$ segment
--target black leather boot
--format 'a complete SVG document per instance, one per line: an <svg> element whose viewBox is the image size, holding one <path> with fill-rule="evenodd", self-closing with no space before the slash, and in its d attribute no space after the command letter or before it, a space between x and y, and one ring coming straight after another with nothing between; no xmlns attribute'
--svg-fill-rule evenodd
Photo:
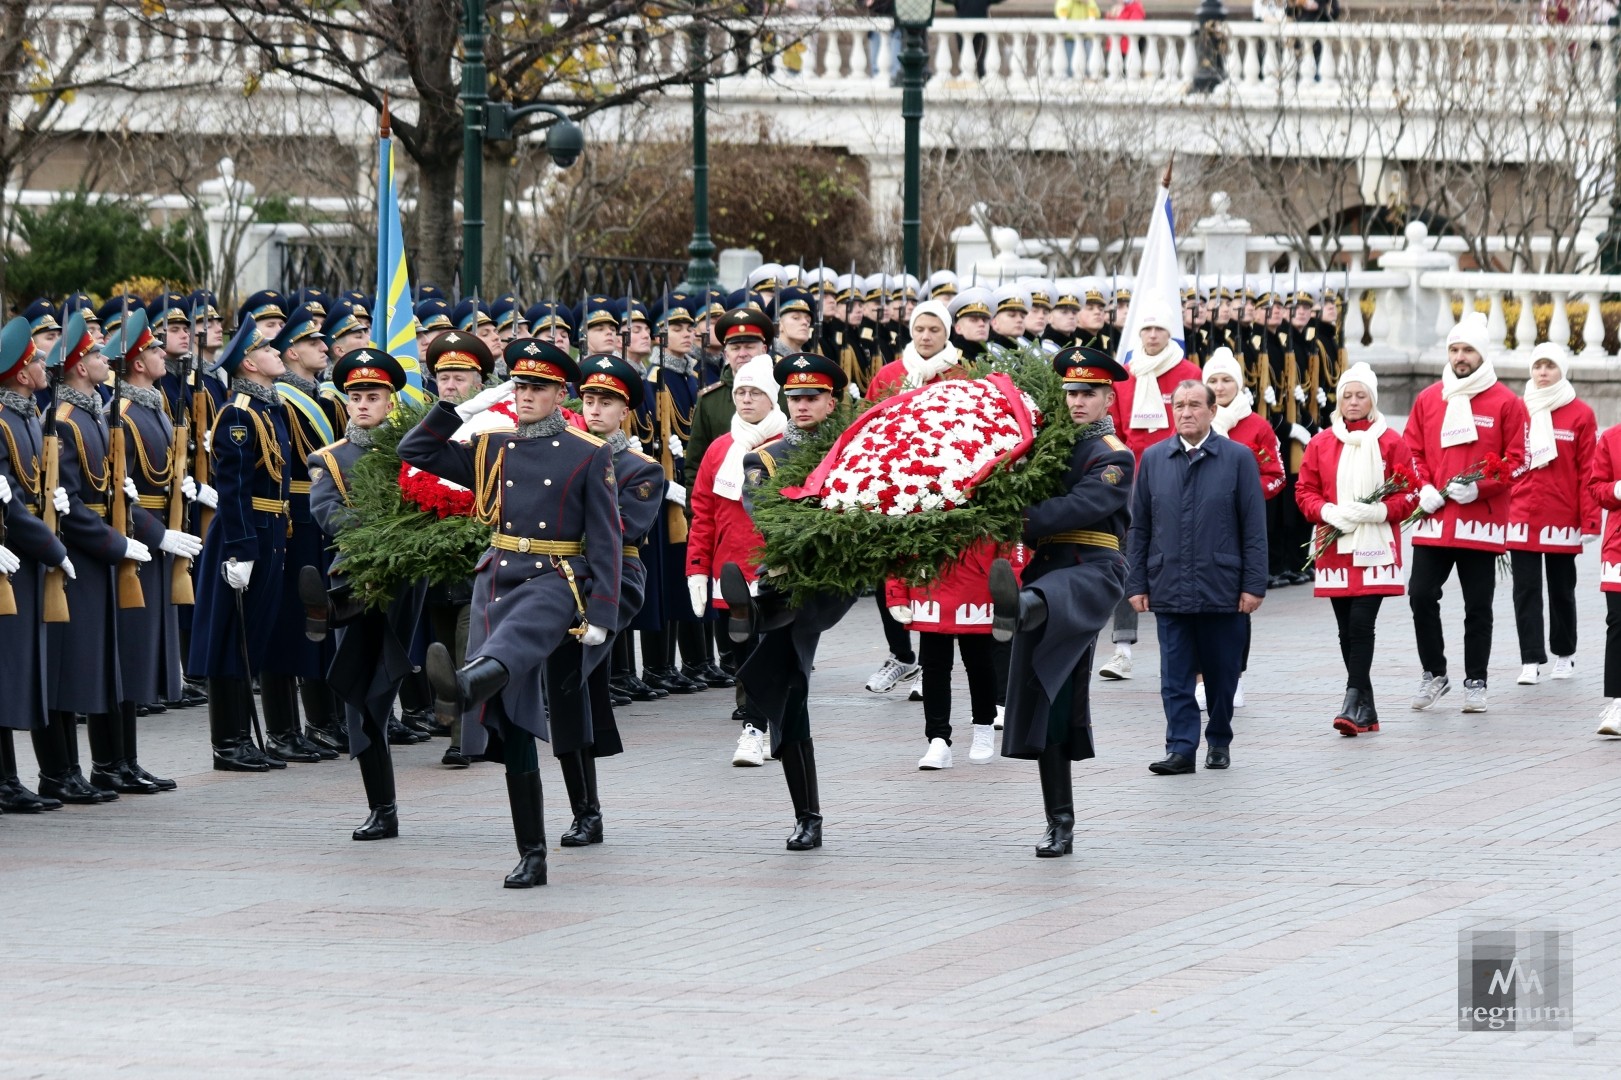
<svg viewBox="0 0 1621 1080"><path fill-rule="evenodd" d="M795 851L810 850L822 846L822 819L819 806L819 796L812 743L809 739L784 743L779 751L796 818L796 830L786 842L786 850Z"/></svg>
<svg viewBox="0 0 1621 1080"><path fill-rule="evenodd" d="M305 634L308 639L315 642L324 641L328 633L329 617L329 604L326 587L318 567L307 565L299 569L297 590L300 601L305 610L306 625Z"/></svg>
<svg viewBox="0 0 1621 1080"><path fill-rule="evenodd" d="M260 692L266 741L265 751L271 756L284 762L312 763L321 760L318 753L301 745L299 726L298 697L295 677L291 675L265 673L260 676Z"/></svg>
<svg viewBox="0 0 1621 1080"><path fill-rule="evenodd" d="M508 682L508 671L498 660L490 657L475 657L459 669L455 668L450 652L443 643L435 642L428 647L425 667L436 698L436 705L441 721L449 725L459 716L482 704L500 692Z"/></svg>
<svg viewBox="0 0 1621 1080"><path fill-rule="evenodd" d="M1036 847L1036 857L1048 858L1071 854L1073 846L1074 815L1071 767L1067 747L1060 744L1046 747L1038 760L1039 773L1048 822L1048 826L1042 840Z"/></svg>
<svg viewBox="0 0 1621 1080"><path fill-rule="evenodd" d="M505 888L530 888L547 884L546 847L544 832L542 784L538 770L521 773L507 773L506 780L515 837L521 860L504 881Z"/></svg>
<svg viewBox="0 0 1621 1080"><path fill-rule="evenodd" d="M243 735L248 697L252 692L247 679L209 678L207 686L209 727L213 752L213 768L219 771L266 772L270 766Z"/></svg>
<svg viewBox="0 0 1621 1080"><path fill-rule="evenodd" d="M171 791L177 788L177 782L172 779L160 778L147 771L138 761L136 712L133 703L125 702L123 706L122 718L124 759L129 770L136 778L153 786L159 791Z"/></svg>
<svg viewBox="0 0 1621 1080"><path fill-rule="evenodd" d="M335 744L338 740L326 729L332 722L335 696L324 679L300 679L299 684L299 697L303 710L305 731L299 733L298 739L300 747L317 755L320 760L334 760L340 756ZM347 751L347 732L342 739L344 750Z"/></svg>
<svg viewBox="0 0 1621 1080"><path fill-rule="evenodd" d="M370 813L364 824L352 832L352 839L359 842L398 837L398 814L394 774L391 757L385 740L375 740L357 757Z"/></svg>
<svg viewBox="0 0 1621 1080"><path fill-rule="evenodd" d="M112 792L120 794L153 794L159 790L156 786L145 782L133 773L126 759L122 710L116 714L98 714L88 717L87 730L91 746L92 768L89 779L91 786L102 792ZM127 703L133 719L136 703Z"/></svg>
<svg viewBox="0 0 1621 1080"><path fill-rule="evenodd" d="M603 839L602 818L595 797L595 760L589 751L576 751L557 756L573 813L573 820L569 829L560 839L561 846L578 847L601 843Z"/></svg>
<svg viewBox="0 0 1621 1080"><path fill-rule="evenodd" d="M18 772L13 731L8 728L0 728L0 811L7 813L36 813L62 808L61 800L39 796L22 784Z"/></svg>
<svg viewBox="0 0 1621 1080"><path fill-rule="evenodd" d="M1032 590L1021 590L1009 562L1005 559L995 559L991 566L988 583L993 605L992 636L998 642L1009 642L1016 632L1036 630L1046 622L1047 610L1044 598Z"/></svg>
<svg viewBox="0 0 1621 1080"><path fill-rule="evenodd" d="M1372 692L1364 692L1360 713L1357 718L1359 725L1367 731L1377 732L1379 728L1378 716L1374 699Z"/></svg>
<svg viewBox="0 0 1621 1080"><path fill-rule="evenodd" d="M741 568L735 563L727 563L721 568L720 581L720 592L727 605L727 621L726 632L731 641L741 643L749 640L757 631L758 613L747 580Z"/></svg>
<svg viewBox="0 0 1621 1080"><path fill-rule="evenodd" d="M1347 686L1341 708L1333 721L1332 726L1343 735L1353 737L1358 734L1357 716L1361 703L1361 690Z"/></svg>
<svg viewBox="0 0 1621 1080"><path fill-rule="evenodd" d="M39 789L42 796L77 805L89 805L118 799L117 792L99 790L90 784L79 769L77 749L77 719L74 714L52 711L46 727L31 732L40 769Z"/></svg>

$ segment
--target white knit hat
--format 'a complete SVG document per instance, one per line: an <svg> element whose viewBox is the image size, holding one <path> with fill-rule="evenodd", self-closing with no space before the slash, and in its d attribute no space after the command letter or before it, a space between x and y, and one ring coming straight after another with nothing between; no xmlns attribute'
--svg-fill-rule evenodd
<svg viewBox="0 0 1621 1080"><path fill-rule="evenodd" d="M1450 331L1447 338L1447 346L1460 343L1468 345L1484 358L1487 354L1490 343L1490 338L1486 316L1478 312L1465 312L1463 317Z"/></svg>
<svg viewBox="0 0 1621 1080"><path fill-rule="evenodd" d="M1347 384L1356 383L1365 387L1371 400L1372 407L1377 410L1378 400L1378 376L1366 362L1359 361L1346 368L1337 381L1336 386L1336 398L1340 395Z"/></svg>
<svg viewBox="0 0 1621 1080"><path fill-rule="evenodd" d="M1173 324L1170 314L1158 306L1146 306L1141 316L1138 325L1139 332L1143 328L1156 327L1162 329L1170 333L1174 333L1181 328L1181 322L1178 318Z"/></svg>
<svg viewBox="0 0 1621 1080"><path fill-rule="evenodd" d="M1535 347L1531 355L1530 362L1533 366L1540 360L1549 360L1555 364L1563 377L1568 375L1568 367L1570 358L1568 350L1561 344L1550 341L1539 344Z"/></svg>
<svg viewBox="0 0 1621 1080"><path fill-rule="evenodd" d="M919 316L924 315L935 316L948 331L952 326L953 321L946 304L941 300L931 299L918 304L910 317L908 325L909 331L915 335L916 331L916 322Z"/></svg>
<svg viewBox="0 0 1621 1080"><path fill-rule="evenodd" d="M747 361L735 374L733 380L733 390L743 387L752 387L765 392L775 403L780 391L780 385L774 377L775 359L769 354L762 354Z"/></svg>
<svg viewBox="0 0 1621 1080"><path fill-rule="evenodd" d="M1202 380L1208 383L1212 375L1220 373L1229 375L1242 388L1244 384L1244 375L1241 367L1231 350L1225 346L1217 348L1205 362L1202 369Z"/></svg>

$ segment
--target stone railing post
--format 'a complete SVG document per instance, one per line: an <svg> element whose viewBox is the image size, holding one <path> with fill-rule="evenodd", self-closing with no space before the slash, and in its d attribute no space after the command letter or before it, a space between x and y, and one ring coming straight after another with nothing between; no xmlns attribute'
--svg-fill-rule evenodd
<svg viewBox="0 0 1621 1080"><path fill-rule="evenodd" d="M1191 232L1205 241L1200 274L1242 278L1246 271L1247 260L1246 245L1251 232L1249 221L1230 215L1231 200L1226 192L1216 191L1210 197L1211 215L1197 220Z"/></svg>
<svg viewBox="0 0 1621 1080"><path fill-rule="evenodd" d="M1415 359L1426 349L1441 340L1438 325L1442 305L1450 301L1441 291L1422 289L1419 284L1419 276L1427 271L1453 269L1454 261L1451 255L1434 250L1429 242L1427 227L1421 222L1414 221L1405 228L1406 249L1386 252L1380 259L1380 269L1403 274L1409 279L1405 289L1390 289L1381 296L1392 301L1388 320L1382 320L1389 335L1388 344L1409 353Z"/></svg>

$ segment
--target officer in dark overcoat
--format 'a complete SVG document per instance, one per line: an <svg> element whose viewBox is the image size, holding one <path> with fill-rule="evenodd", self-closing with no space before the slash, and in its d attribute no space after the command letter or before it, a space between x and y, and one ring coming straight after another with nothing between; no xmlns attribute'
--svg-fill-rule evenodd
<svg viewBox="0 0 1621 1080"><path fill-rule="evenodd" d="M487 737L501 744L520 862L506 880L507 888L527 888L546 883L546 861L541 788L534 738L548 738L543 685L547 657L573 635L584 647L582 681L605 658L607 637L618 617L622 541L612 452L603 441L571 426L559 409L568 385L581 377L574 359L554 346L531 339L516 343L508 361L519 422L515 430L481 433L468 445L452 440L463 421L455 406L441 400L399 444L401 460L473 491L475 518L494 529L491 548L480 561L475 586L466 664L457 670L442 642L430 646L426 664L444 717L471 712L478 723L464 723L464 750L474 755L485 753Z"/></svg>
<svg viewBox="0 0 1621 1080"><path fill-rule="evenodd" d="M1123 593L1126 569L1123 552L1134 472L1134 455L1115 434L1108 410L1114 396L1113 384L1127 379L1127 371L1105 352L1075 346L1054 356L1053 363L1063 381L1070 418L1078 427L1062 493L1031 506L1025 511L1024 542L1032 551L1020 587L1007 560L998 559L992 565L993 637L1012 641L1002 756L1038 760L1048 826L1036 853L1041 858L1071 853L1074 817L1070 762L1094 757L1090 723L1089 682L1097 634L1108 622Z"/></svg>
<svg viewBox="0 0 1621 1080"><path fill-rule="evenodd" d="M273 628L281 599L288 526L288 456L290 448L285 411L274 380L285 370L280 355L249 315L222 349L214 368L230 376L229 392L209 434L211 468L219 505L196 566L193 632L188 656L191 675L208 679L209 718L215 770L264 772L286 763L263 752L250 735L250 718L255 715L251 683L273 642Z"/></svg>
<svg viewBox="0 0 1621 1080"><path fill-rule="evenodd" d="M45 358L34 346L27 320L18 315L0 328L0 514L5 515L1 543L15 563L7 575L16 613L0 617L0 686L5 687L6 707L0 710L0 812L33 813L62 807L58 799L40 797L20 781L13 732L42 729L47 725L45 636L42 632L46 568L59 568L64 575L76 572L61 541L43 522L48 500L59 510L67 509L66 489L51 490L45 485L42 423L33 394L46 387Z"/></svg>

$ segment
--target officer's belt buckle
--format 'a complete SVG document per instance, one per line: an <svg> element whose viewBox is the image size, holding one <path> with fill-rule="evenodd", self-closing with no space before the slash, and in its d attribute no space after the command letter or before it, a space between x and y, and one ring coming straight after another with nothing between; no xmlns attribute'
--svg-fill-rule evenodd
<svg viewBox="0 0 1621 1080"><path fill-rule="evenodd" d="M531 540L527 537L523 537L518 540L517 549L519 553L528 554L531 549Z"/></svg>

